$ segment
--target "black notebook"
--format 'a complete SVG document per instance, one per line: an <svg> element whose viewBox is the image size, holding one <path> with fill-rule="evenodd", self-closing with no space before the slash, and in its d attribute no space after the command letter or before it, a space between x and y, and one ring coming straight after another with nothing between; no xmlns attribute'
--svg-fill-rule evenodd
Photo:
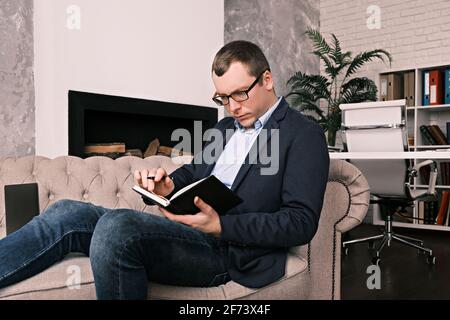
<svg viewBox="0 0 450 320"><path fill-rule="evenodd" d="M133 190L142 195L144 199L148 200L153 204L160 206L175 214L197 214L200 210L194 203L194 198L197 196L216 210L219 214L224 213L241 203L242 199L238 196L213 175L195 182L181 189L177 192L169 199L146 190L138 186L134 186Z"/></svg>

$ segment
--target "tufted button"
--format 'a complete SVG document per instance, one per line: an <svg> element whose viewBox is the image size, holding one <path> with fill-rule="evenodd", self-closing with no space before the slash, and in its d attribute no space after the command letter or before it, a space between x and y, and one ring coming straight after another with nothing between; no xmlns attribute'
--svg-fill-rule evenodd
<svg viewBox="0 0 450 320"><path fill-rule="evenodd" d="M36 176L36 172L32 172L32 176Z"/></svg>
<svg viewBox="0 0 450 320"><path fill-rule="evenodd" d="M120 196L121 198L121 195L119 191L117 194L118 199Z"/></svg>
<svg viewBox="0 0 450 320"><path fill-rule="evenodd" d="M54 195L53 194L49 194L48 198L51 200L55 199L54 198Z"/></svg>
<svg viewBox="0 0 450 320"><path fill-rule="evenodd" d="M84 193L83 196L84 199L87 199L88 197L88 193Z"/></svg>

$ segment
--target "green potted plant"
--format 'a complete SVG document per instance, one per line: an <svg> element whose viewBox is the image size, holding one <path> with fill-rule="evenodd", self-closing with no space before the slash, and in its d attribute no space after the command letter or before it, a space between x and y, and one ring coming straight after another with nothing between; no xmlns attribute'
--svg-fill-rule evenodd
<svg viewBox="0 0 450 320"><path fill-rule="evenodd" d="M289 91L286 96L292 107L300 111L309 118L319 123L327 133L328 146L335 146L336 138L336 133L340 128L341 120L340 103L355 103L377 100L377 86L372 80L365 77L352 77L365 63L378 59L384 62L386 57L391 64L392 60L390 53L382 49L376 49L359 53L352 58L352 52L342 50L340 43L336 36L332 34L331 43L328 43L319 31L309 28L304 32L313 43L314 47L313 53L324 63L324 75L313 75L297 72L288 80L287 84ZM321 109L321 100L324 102Z"/></svg>

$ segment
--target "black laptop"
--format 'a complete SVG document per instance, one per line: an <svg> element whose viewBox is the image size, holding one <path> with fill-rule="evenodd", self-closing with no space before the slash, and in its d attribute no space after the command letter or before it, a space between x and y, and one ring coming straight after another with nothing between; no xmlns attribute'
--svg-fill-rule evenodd
<svg viewBox="0 0 450 320"><path fill-rule="evenodd" d="M31 183L29 184L5 185L4 189L5 199L5 208L6 234L8 235L19 229L31 220L35 216L39 215L39 202L38 183Z"/></svg>

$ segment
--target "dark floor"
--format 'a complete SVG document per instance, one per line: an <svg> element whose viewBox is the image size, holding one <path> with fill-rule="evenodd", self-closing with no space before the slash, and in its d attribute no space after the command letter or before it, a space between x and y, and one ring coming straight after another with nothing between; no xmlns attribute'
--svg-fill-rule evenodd
<svg viewBox="0 0 450 320"><path fill-rule="evenodd" d="M397 242L392 242L390 247L385 246L381 253L381 289L368 290L367 285L367 280L373 273L367 273L367 267L371 265L372 250L369 252L367 243L351 245L348 256L342 256L342 283L341 298L346 300L361 299L450 299L450 232L399 228L394 228L394 232L423 240L426 247L432 249L436 258L436 265L430 265L426 263L426 255L418 253L416 249L401 245ZM383 227L364 224L346 233L345 240L375 235L381 233Z"/></svg>

